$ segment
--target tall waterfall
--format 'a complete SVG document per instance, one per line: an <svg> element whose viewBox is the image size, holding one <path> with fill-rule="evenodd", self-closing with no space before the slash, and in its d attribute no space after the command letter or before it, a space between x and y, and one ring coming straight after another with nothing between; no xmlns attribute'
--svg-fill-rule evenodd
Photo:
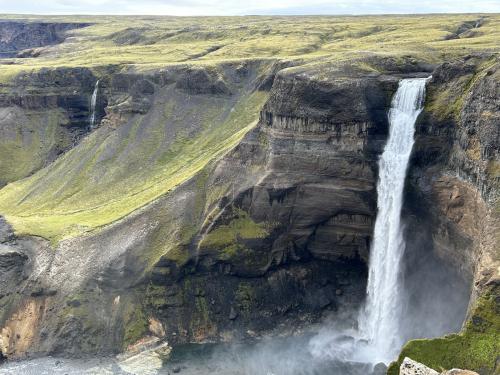
<svg viewBox="0 0 500 375"><path fill-rule="evenodd" d="M373 243L370 256L366 306L360 317L360 332L368 341L370 356L375 361L388 362L396 357L403 343L399 326L404 303L404 294L401 273L401 261L405 247L400 219L402 206L403 191L408 163L414 140L414 124L421 111L425 95L425 86L427 79L405 79L400 81L398 89L393 99L389 115L390 132L388 141L379 161L379 179L377 187L378 199L378 212L375 224Z"/></svg>
<svg viewBox="0 0 500 375"><path fill-rule="evenodd" d="M90 128L92 128L95 126L96 116L96 107L98 94L99 86L99 80L97 80L94 89L91 99L90 112L90 118L89 122L90 124Z"/></svg>

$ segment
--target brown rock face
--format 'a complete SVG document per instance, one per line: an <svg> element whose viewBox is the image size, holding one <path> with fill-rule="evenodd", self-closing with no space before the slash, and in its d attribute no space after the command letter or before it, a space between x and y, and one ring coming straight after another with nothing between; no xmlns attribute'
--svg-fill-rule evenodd
<svg viewBox="0 0 500 375"><path fill-rule="evenodd" d="M410 176L411 188L418 197L412 196L424 210L419 214L429 218L432 241L436 255L462 271L465 276L475 280L473 295L480 292L485 285L499 279L498 268L498 243L495 234L498 230L498 189L500 180L498 173L500 134L500 105L498 101L499 77L498 64L494 58L483 57L477 58L472 57L464 61L446 64L437 69L429 88L429 103L417 129L417 137ZM442 113L438 103L445 100L449 103L463 104L457 112ZM469 89L464 88L469 83Z"/></svg>
<svg viewBox="0 0 500 375"><path fill-rule="evenodd" d="M32 298L23 302L18 310L12 314L10 318L5 323L0 332L0 352L5 356L11 358L15 358L27 352L31 347L36 339L38 327L43 317L45 310L45 305L43 299L38 299Z"/></svg>

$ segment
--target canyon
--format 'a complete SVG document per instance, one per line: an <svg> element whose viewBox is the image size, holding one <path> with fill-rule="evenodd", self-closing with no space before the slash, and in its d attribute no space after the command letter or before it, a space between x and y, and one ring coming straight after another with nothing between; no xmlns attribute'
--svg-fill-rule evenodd
<svg viewBox="0 0 500 375"><path fill-rule="evenodd" d="M0 64L0 346L1 358L16 359L53 355L68 357L111 356L164 342L175 349L187 344L254 342L269 336L294 336L345 311L356 311L364 304L377 207L378 162L389 136L388 113L400 79L430 77L424 106L415 124L415 140L404 187L401 219L406 246L401 262L407 296L399 334L406 343L387 371L396 375L406 356L439 371L460 367L486 375L499 371L499 208L498 204L500 119L498 42L488 40L500 19L494 15L464 28L464 19L480 19L458 15L440 20L422 17L433 26L446 22L447 31L411 46L403 53L398 50L349 53L351 46L395 31L372 27L385 19L370 18L360 27L351 18L312 18L311 36L320 40L294 51L258 50L250 38L233 50L231 44L257 30L266 38L266 21L271 25L270 35L277 39L276 27L289 31L288 39L306 32L272 20L224 21L223 32L237 33L229 45L210 23L197 29L184 24L164 31L161 16L148 28L117 19L9 20L0 22L0 30L8 30L9 37L0 46L6 53ZM172 56L183 48L171 41L203 43L189 58L147 65L130 51L146 54L163 40ZM97 41L122 52L124 61L105 61ZM95 62L59 58L82 46L82 58L95 55ZM422 21L408 16L400 31ZM338 38L328 39L327 25ZM107 21L113 25L102 34ZM476 38L475 47L465 44ZM311 22L307 17L296 24Z"/></svg>

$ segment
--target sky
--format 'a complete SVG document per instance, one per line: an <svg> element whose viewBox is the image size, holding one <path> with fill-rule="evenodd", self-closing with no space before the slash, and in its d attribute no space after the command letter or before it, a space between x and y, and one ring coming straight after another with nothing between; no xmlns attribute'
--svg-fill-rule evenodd
<svg viewBox="0 0 500 375"><path fill-rule="evenodd" d="M466 13L491 12L500 13L500 0L242 0L138 0L0 0L0 13L39 14L125 14L190 16L203 15L241 15L254 14L287 15L310 14L378 14L441 13Z"/></svg>

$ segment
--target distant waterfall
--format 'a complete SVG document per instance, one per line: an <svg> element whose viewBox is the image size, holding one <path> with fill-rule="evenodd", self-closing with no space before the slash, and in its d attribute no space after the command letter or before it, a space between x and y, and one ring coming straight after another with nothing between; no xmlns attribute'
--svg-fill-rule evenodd
<svg viewBox="0 0 500 375"><path fill-rule="evenodd" d="M99 80L97 80L94 89L91 99L90 112L90 118L89 122L90 124L90 128L94 128L96 119L96 107L98 95L99 85Z"/></svg>
<svg viewBox="0 0 500 375"><path fill-rule="evenodd" d="M389 115L390 132L388 141L379 162L379 179L377 187L378 199L378 212L375 224L374 239L370 254L369 271L366 306L360 318L360 333L367 339L371 358L375 361L389 362L395 358L403 343L400 333L400 325L404 296L400 266L405 247L400 219L403 200L403 191L408 163L414 140L415 122L422 109L425 96L425 85L428 79L405 79L400 81L398 89L393 99Z"/></svg>

